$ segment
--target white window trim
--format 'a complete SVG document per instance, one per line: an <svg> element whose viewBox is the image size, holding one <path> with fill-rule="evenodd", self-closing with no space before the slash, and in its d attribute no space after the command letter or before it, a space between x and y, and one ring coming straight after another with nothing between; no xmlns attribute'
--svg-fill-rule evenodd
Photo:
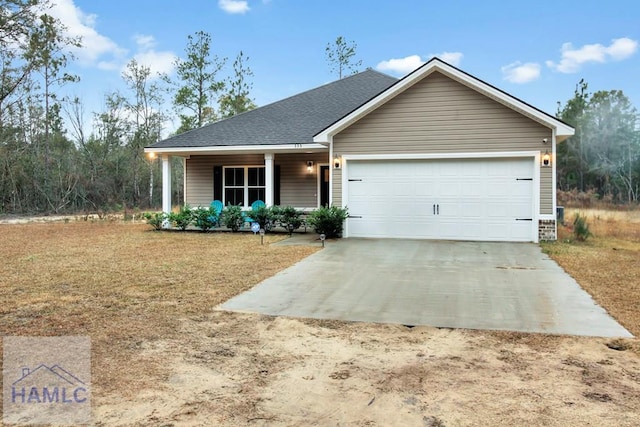
<svg viewBox="0 0 640 427"><path fill-rule="evenodd" d="M250 205L248 205L249 197L249 188L263 188L266 195L266 175L265 177L265 186L249 186L248 179L248 168L260 168L265 169L265 164L259 165L229 165L223 166L222 181L222 201L224 206L228 205L227 204L226 195L227 184L226 186L226 168L243 168L244 172L244 183L242 188L244 189L243 200L244 198L244 204L240 207L245 208L250 208ZM238 186L229 186L229 188L241 188Z"/></svg>

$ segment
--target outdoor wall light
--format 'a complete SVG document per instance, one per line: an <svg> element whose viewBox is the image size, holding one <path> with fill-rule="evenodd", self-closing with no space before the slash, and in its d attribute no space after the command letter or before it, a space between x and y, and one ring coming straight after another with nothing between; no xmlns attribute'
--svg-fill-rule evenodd
<svg viewBox="0 0 640 427"><path fill-rule="evenodd" d="M547 150L542 157L542 165L545 166L550 166L551 162L551 156Z"/></svg>
<svg viewBox="0 0 640 427"><path fill-rule="evenodd" d="M156 156L156 153L154 152L149 152L148 155L150 160L154 160Z"/></svg>
<svg viewBox="0 0 640 427"><path fill-rule="evenodd" d="M314 163L313 161L307 161L306 164L307 168L307 172L310 173L312 172Z"/></svg>
<svg viewBox="0 0 640 427"><path fill-rule="evenodd" d="M335 155L334 160L334 168L336 169L340 169L341 165L341 161L339 156L337 155Z"/></svg>
<svg viewBox="0 0 640 427"><path fill-rule="evenodd" d="M547 144L548 142L548 138L543 138L542 141L543 144Z"/></svg>

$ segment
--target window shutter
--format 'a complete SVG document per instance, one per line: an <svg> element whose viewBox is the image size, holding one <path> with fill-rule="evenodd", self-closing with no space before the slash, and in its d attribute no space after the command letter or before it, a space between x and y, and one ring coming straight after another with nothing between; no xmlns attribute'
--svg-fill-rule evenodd
<svg viewBox="0 0 640 427"><path fill-rule="evenodd" d="M274 205L280 205L280 182L281 170L280 165L276 164L274 167Z"/></svg>
<svg viewBox="0 0 640 427"><path fill-rule="evenodd" d="M222 174L223 170L222 166L214 166L213 171L213 199L222 201L223 199L222 195L223 189L223 183Z"/></svg>

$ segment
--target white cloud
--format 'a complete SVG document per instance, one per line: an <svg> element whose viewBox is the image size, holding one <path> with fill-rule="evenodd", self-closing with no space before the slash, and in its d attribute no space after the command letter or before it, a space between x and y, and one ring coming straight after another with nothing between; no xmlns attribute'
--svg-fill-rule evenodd
<svg viewBox="0 0 640 427"><path fill-rule="evenodd" d="M418 55L412 55L402 58L398 58L382 61L376 65L376 70L388 72L400 75L408 74L424 64L426 61L422 59L422 57ZM436 54L430 54L429 58L437 57L454 66L458 66L460 63L464 55L460 52L443 52Z"/></svg>
<svg viewBox="0 0 640 427"><path fill-rule="evenodd" d="M157 52L153 50L150 50L145 52L141 52L134 55L134 58L138 63L149 67L153 78L158 73L164 73L168 74L172 73L175 67L174 63L176 56L171 51L165 51Z"/></svg>
<svg viewBox="0 0 640 427"><path fill-rule="evenodd" d="M546 61L546 65L551 68L562 73L573 73L578 72L583 64L590 63L604 63L610 60L623 60L633 55L638 49L638 41L627 38L621 38L617 39L613 39L609 46L604 46L601 44L588 44L576 49L571 43L564 43L561 48L561 59L559 63L550 60Z"/></svg>
<svg viewBox="0 0 640 427"><path fill-rule="evenodd" d="M156 44L155 39L153 36L149 35L136 34L133 38L136 44L138 45L139 49L146 50L152 49Z"/></svg>
<svg viewBox="0 0 640 427"><path fill-rule="evenodd" d="M436 57L452 65L458 67L461 62L463 58L463 53L459 52L448 52L444 52L430 55L432 57Z"/></svg>
<svg viewBox="0 0 640 427"><path fill-rule="evenodd" d="M501 68L504 79L512 83L516 83L521 84L530 82L539 78L541 73L541 68L540 64L531 62L522 64L522 63L518 61L502 67Z"/></svg>
<svg viewBox="0 0 640 427"><path fill-rule="evenodd" d="M637 51L638 47L638 41L627 38L621 38L612 40L612 44L607 48L607 54L614 60L622 60L627 58L633 55Z"/></svg>
<svg viewBox="0 0 640 427"><path fill-rule="evenodd" d="M156 78L158 73L162 73L171 74L175 68L176 55L171 51L157 51L153 48L157 45L154 37L150 35L137 34L132 37L138 47L137 52L133 57L138 63L149 68L151 72L151 78ZM110 67L116 64L106 63L101 64L103 69L111 69ZM126 65L120 65L121 71L126 71Z"/></svg>
<svg viewBox="0 0 640 427"><path fill-rule="evenodd" d="M119 57L123 56L127 51L120 47L112 40L98 32L95 27L97 18L95 14L87 14L74 5L73 0L56 0L48 13L61 21L66 28L66 35L72 37L81 37L82 47L71 50L82 64L87 65L95 65L98 60L104 56Z"/></svg>
<svg viewBox="0 0 640 427"><path fill-rule="evenodd" d="M419 55L411 55L404 58L393 59L382 61L376 65L376 69L380 71L385 71L394 73L399 74L406 74L414 70L420 66L424 64L424 62Z"/></svg>
<svg viewBox="0 0 640 427"><path fill-rule="evenodd" d="M56 0L48 13L60 20L66 28L66 35L73 37L81 37L82 48L72 50L82 65L96 66L98 69L112 71L125 69L127 60L127 50L118 46L113 40L99 33L95 27L97 18L96 14L88 14L84 12L74 4L74 0ZM174 68L175 54L170 51L155 51L156 41L153 36L144 34L137 34L132 37L137 47L136 52L133 56L138 62L150 68L153 76L157 73L171 73Z"/></svg>
<svg viewBox="0 0 640 427"><path fill-rule="evenodd" d="M224 11L231 14L243 14L249 11L250 9L247 1L241 0L218 0L218 6Z"/></svg>

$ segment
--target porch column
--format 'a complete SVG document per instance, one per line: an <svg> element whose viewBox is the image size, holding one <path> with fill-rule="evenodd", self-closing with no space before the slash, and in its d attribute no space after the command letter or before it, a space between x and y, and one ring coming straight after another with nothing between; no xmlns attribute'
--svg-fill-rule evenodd
<svg viewBox="0 0 640 427"><path fill-rule="evenodd" d="M265 167L265 202L266 206L272 206L274 199L274 165L273 167L274 154L270 153L264 153Z"/></svg>
<svg viewBox="0 0 640 427"><path fill-rule="evenodd" d="M167 214L171 213L172 206L171 197L172 192L171 173L171 156L164 154L162 157L162 211ZM163 228L169 228L170 226L169 222L165 220L165 223L163 224Z"/></svg>

